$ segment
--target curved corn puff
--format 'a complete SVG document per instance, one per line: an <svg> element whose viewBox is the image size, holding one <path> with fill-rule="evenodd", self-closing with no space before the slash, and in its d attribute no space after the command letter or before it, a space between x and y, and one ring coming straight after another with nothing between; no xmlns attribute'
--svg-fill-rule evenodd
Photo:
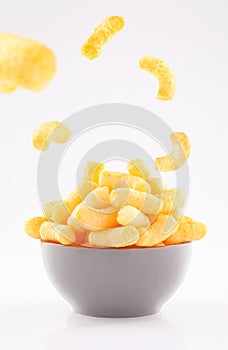
<svg viewBox="0 0 228 350"><path fill-rule="evenodd" d="M150 226L150 222L147 216L140 211L134 207L130 206L123 206L118 212L117 220L119 224L124 225L122 226L130 225L135 227L138 228L142 227L145 228Z"/></svg>
<svg viewBox="0 0 228 350"><path fill-rule="evenodd" d="M92 190L96 188L96 184L90 181L84 181L80 182L76 189L70 193L66 199L62 201L55 201L47 203L44 204L43 209L46 217L50 218L52 220L57 223L62 224L66 224L69 217L74 209Z"/></svg>
<svg viewBox="0 0 228 350"><path fill-rule="evenodd" d="M176 132L171 134L170 139L171 139L172 149L169 155L163 157L159 157L155 159L155 165L157 169L158 170L163 172L172 171L177 169L183 166L186 162L190 154L191 145L188 137L185 133L181 132Z"/></svg>
<svg viewBox="0 0 228 350"><path fill-rule="evenodd" d="M118 186L123 188L127 186L136 190L144 192L150 192L150 187L144 179L124 173L112 171L104 170L100 173L99 182L99 186L104 187L102 186L106 186L111 190L112 190L117 187L116 186L118 183Z"/></svg>
<svg viewBox="0 0 228 350"><path fill-rule="evenodd" d="M162 193L164 191L165 187L165 186L161 179L159 178L155 178L151 177L146 179L147 182L150 186L151 190L151 194L155 195L158 194Z"/></svg>
<svg viewBox="0 0 228 350"><path fill-rule="evenodd" d="M150 56L146 56L142 58L141 58L139 62L139 67L149 72L155 76L158 80L159 84L159 89L156 98L162 100L169 100L173 99L176 88L176 80L173 72L167 63L166 63L162 60L158 58Z"/></svg>
<svg viewBox="0 0 228 350"><path fill-rule="evenodd" d="M185 205L186 199L186 194L180 189L173 188L173 189L168 190L164 191L162 195L163 201L162 213L164 214L168 214L173 211L180 208Z"/></svg>
<svg viewBox="0 0 228 350"><path fill-rule="evenodd" d="M75 209L78 204L81 203L90 192L97 188L97 184L95 182L89 181L83 179L78 185L75 190L70 193L64 201L64 202L66 206L69 210L71 212Z"/></svg>
<svg viewBox="0 0 228 350"><path fill-rule="evenodd" d="M97 210L88 207L82 203L75 208L76 209L72 212L72 216L75 217L79 224L85 228L89 230L100 230L113 227L118 226L117 217L117 210L114 208L110 207L105 209Z"/></svg>
<svg viewBox="0 0 228 350"><path fill-rule="evenodd" d="M33 91L39 91L45 88L52 79L56 71L56 59L53 51L43 44L33 40L9 33L0 33L0 91L6 93L13 92L19 87Z"/></svg>
<svg viewBox="0 0 228 350"><path fill-rule="evenodd" d="M33 238L38 239L40 238L40 226L45 222L49 220L45 217L33 217L25 222L24 229L27 234L28 235Z"/></svg>
<svg viewBox="0 0 228 350"><path fill-rule="evenodd" d="M179 221L179 226L178 230L169 237L164 241L165 245L172 245L184 243L189 242L193 240L198 240L202 238L206 235L207 229L206 225L202 223L194 221L192 218L183 215Z"/></svg>
<svg viewBox="0 0 228 350"><path fill-rule="evenodd" d="M147 179L151 177L151 174L149 169L143 160L139 158L134 158L136 159L132 159L127 165L127 168L130 175L136 176L145 179L147 182Z"/></svg>
<svg viewBox="0 0 228 350"><path fill-rule="evenodd" d="M158 244L159 243L164 241L170 236L177 231L179 225L178 224L176 220L170 215L159 214L155 221L150 227L150 228L140 235L139 239L136 243L137 246L150 247L151 247Z"/></svg>
<svg viewBox="0 0 228 350"><path fill-rule="evenodd" d="M151 191L149 192L152 194L158 194L162 192L163 192L164 186L161 180L161 179L152 177L149 169L143 160L138 158L135 158L128 163L127 168L130 175L136 176L144 179L150 186Z"/></svg>
<svg viewBox="0 0 228 350"><path fill-rule="evenodd" d="M51 212L53 207L57 204L61 202L60 200L56 200L56 201L47 202L43 204L43 212L46 218L51 219L52 219L52 215Z"/></svg>
<svg viewBox="0 0 228 350"><path fill-rule="evenodd" d="M132 245L136 243L139 237L139 233L137 229L133 226L127 226L123 227L116 227L116 228L99 231L91 231L88 238L89 244L95 247L102 248L117 248Z"/></svg>
<svg viewBox="0 0 228 350"><path fill-rule="evenodd" d="M51 122L46 122L42 124L34 131L33 136L33 145L36 149L40 151L44 151L48 149L49 146L51 141L55 142L56 143L65 143L69 140L71 136L71 132L67 126L59 122L55 121L49 121Z"/></svg>
<svg viewBox="0 0 228 350"><path fill-rule="evenodd" d="M96 189L90 192L86 197L83 202L86 206L96 209L104 209L110 207L109 196L110 192L108 187L106 186L104 187L99 187Z"/></svg>
<svg viewBox="0 0 228 350"><path fill-rule="evenodd" d="M97 184L98 184L99 180L99 176L101 171L104 170L104 164L102 163L97 162L93 161L88 161L85 168L83 176L83 181L91 181Z"/></svg>
<svg viewBox="0 0 228 350"><path fill-rule="evenodd" d="M156 215L160 212L162 208L163 202L160 198L145 192L142 192L134 190L130 188L121 188L113 190L112 189L110 196L110 203L115 207L119 208L125 205L129 205L134 207L140 210L144 213L148 214L152 214Z"/></svg>
<svg viewBox="0 0 228 350"><path fill-rule="evenodd" d="M62 224L67 224L67 221L71 213L68 208L64 202L65 201L60 201L52 207L51 212L51 218L55 223Z"/></svg>
<svg viewBox="0 0 228 350"><path fill-rule="evenodd" d="M105 45L117 32L123 29L124 25L124 20L122 17L118 16L112 16L107 18L96 27L93 33L81 48L81 53L86 57L91 60L92 60L100 56L101 52L102 52Z"/></svg>
<svg viewBox="0 0 228 350"><path fill-rule="evenodd" d="M40 236L42 240L42 241L47 242L60 243L64 245L70 245L75 244L76 240L76 234L72 228L70 226L57 224L55 223L45 222L41 225L40 230Z"/></svg>

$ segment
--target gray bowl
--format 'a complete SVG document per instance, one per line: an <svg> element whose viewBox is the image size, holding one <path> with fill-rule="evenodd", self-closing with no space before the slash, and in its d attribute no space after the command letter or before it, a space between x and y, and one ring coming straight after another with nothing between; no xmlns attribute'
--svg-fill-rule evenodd
<svg viewBox="0 0 228 350"><path fill-rule="evenodd" d="M64 298L72 305L74 312L86 315L100 317L134 317L150 315L154 314L160 311L161 306L173 295L183 280L188 268L191 256L192 243L157 248L107 249L99 249L76 247L70 247L49 243L41 242L41 248L44 264L49 277L55 287Z"/></svg>

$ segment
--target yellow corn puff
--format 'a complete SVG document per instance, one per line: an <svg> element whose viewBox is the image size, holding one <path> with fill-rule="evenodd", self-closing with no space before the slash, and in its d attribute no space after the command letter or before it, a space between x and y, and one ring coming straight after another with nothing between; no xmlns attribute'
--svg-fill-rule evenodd
<svg viewBox="0 0 228 350"><path fill-rule="evenodd" d="M99 231L91 231L88 238L89 244L95 247L102 248L117 248L131 245L136 243L139 237L139 233L137 229L133 226L127 226L123 227L116 227L116 228Z"/></svg>
<svg viewBox="0 0 228 350"><path fill-rule="evenodd" d="M59 201L57 204L52 207L51 212L51 218L55 223L62 224L66 224L68 219L71 214L71 213L68 208L64 202L65 201Z"/></svg>
<svg viewBox="0 0 228 350"><path fill-rule="evenodd" d="M194 221L192 218L183 215L179 221L179 226L178 230L169 237L164 241L165 245L172 245L184 243L194 240L198 240L202 238L206 235L207 229L206 225L202 223Z"/></svg>
<svg viewBox="0 0 228 350"><path fill-rule="evenodd" d="M157 214L161 211L163 203L161 198L155 196L148 193L144 192L137 191L130 188L120 188L118 189L112 190L110 194L110 203L115 207L119 208L123 206L128 205L132 206L140 210L144 213L148 214L152 214L156 215Z"/></svg>
<svg viewBox="0 0 228 350"><path fill-rule="evenodd" d="M119 224L123 225L124 226L129 225L133 226L137 228L141 227L145 228L150 226L150 222L147 216L140 211L136 208L131 206L123 206L118 212L117 220Z"/></svg>
<svg viewBox="0 0 228 350"><path fill-rule="evenodd" d="M162 172L166 172L175 170L183 166L186 162L190 154L191 145L188 137L185 133L181 132L176 132L171 134L170 139L171 139L172 149L169 155L163 157L159 157L155 159L155 165L157 169L158 170Z"/></svg>
<svg viewBox="0 0 228 350"><path fill-rule="evenodd" d="M13 83L9 81L5 80L0 80L0 93L4 93L6 94L14 92L17 88L17 86Z"/></svg>
<svg viewBox="0 0 228 350"><path fill-rule="evenodd" d="M46 204L46 210L47 210L49 215L51 215L47 217L51 218L54 222L61 224L66 224L69 217L76 206L86 197L89 192L96 188L96 184L90 181L84 181L80 182L76 189L70 193L66 199L62 201L55 201L47 203Z"/></svg>
<svg viewBox="0 0 228 350"><path fill-rule="evenodd" d="M138 158L135 158L128 163L127 168L130 175L136 176L144 179L150 186L151 191L149 192L152 194L158 194L162 192L163 192L164 186L161 180L161 179L152 177L149 169L143 160Z"/></svg>
<svg viewBox="0 0 228 350"><path fill-rule="evenodd" d="M80 224L79 222L75 217L73 213L72 216L71 214L67 221L67 225L68 225L73 228L73 229L77 234L80 233L84 233L88 231L86 228L81 225Z"/></svg>
<svg viewBox="0 0 228 350"><path fill-rule="evenodd" d="M173 211L174 211L179 208L180 208L184 205L186 200L186 196L184 192L180 189L173 188L173 189L168 190L163 192L162 196L163 200L163 204L162 211L163 214L168 214Z"/></svg>
<svg viewBox="0 0 228 350"><path fill-rule="evenodd" d="M150 187L144 179L124 173L112 171L104 170L100 173L99 182L99 186L104 187L102 186L107 186L111 190L113 190L117 184L122 187L126 187L127 186L139 191L146 192L150 192ZM125 182L126 186L123 186Z"/></svg>
<svg viewBox="0 0 228 350"><path fill-rule="evenodd" d="M159 89L156 98L162 100L169 100L173 99L176 88L176 81L175 76L169 65L162 60L158 58L150 56L146 56L142 58L141 58L139 62L139 67L149 72L157 78L159 83Z"/></svg>
<svg viewBox="0 0 228 350"><path fill-rule="evenodd" d="M33 40L9 33L0 33L0 91L6 93L12 92L21 87L33 91L39 91L45 88L52 79L56 71L56 59L53 51L43 44L40 43Z"/></svg>
<svg viewBox="0 0 228 350"><path fill-rule="evenodd" d="M78 185L75 190L70 193L64 201L64 202L66 206L69 210L71 212L75 209L78 204L81 203L90 192L97 188L97 184L94 182L90 181L82 180Z"/></svg>
<svg viewBox="0 0 228 350"><path fill-rule="evenodd" d="M176 220L170 215L159 214L155 221L150 227L149 229L145 231L142 235L140 235L139 239L136 243L137 246L150 247L151 247L159 243L164 241L166 239L172 234L176 232L179 226Z"/></svg>
<svg viewBox="0 0 228 350"><path fill-rule="evenodd" d="M48 149L49 146L51 141L57 143L65 143L69 140L71 136L71 132L67 126L59 122L55 121L49 121L51 122L46 122L42 124L34 131L33 136L33 145L36 149L40 151L44 151Z"/></svg>
<svg viewBox="0 0 228 350"><path fill-rule="evenodd" d="M90 192L86 197L83 202L86 206L96 209L104 209L109 207L110 206L109 197L110 192L108 187L106 186L104 187L99 187L96 189Z"/></svg>
<svg viewBox="0 0 228 350"><path fill-rule="evenodd" d="M45 222L41 225L40 230L40 236L42 240L42 241L47 242L59 243L65 245L71 245L75 243L76 241L76 234L74 231L70 226L57 224L55 223Z"/></svg>
<svg viewBox="0 0 228 350"><path fill-rule="evenodd" d="M57 204L61 202L62 201L57 201L57 200L55 201L47 202L43 204L43 212L46 218L47 217L48 219L52 219L52 217L50 216L52 216L51 212L53 207Z"/></svg>
<svg viewBox="0 0 228 350"><path fill-rule="evenodd" d="M157 178L153 178L151 177L146 179L147 182L150 186L151 190L151 194L155 195L158 194L162 193L164 191L165 187L165 186L161 180L162 179Z"/></svg>
<svg viewBox="0 0 228 350"><path fill-rule="evenodd" d="M81 53L86 57L91 60L92 60L100 56L101 52L102 52L105 45L116 33L123 29L124 25L124 20L122 17L118 16L112 16L107 18L96 27L93 33L81 48Z"/></svg>
<svg viewBox="0 0 228 350"><path fill-rule="evenodd" d="M136 176L145 179L147 182L147 179L151 177L150 171L149 169L143 160L138 158L134 158L136 159L133 159L128 163L127 168L130 175Z"/></svg>
<svg viewBox="0 0 228 350"><path fill-rule="evenodd" d="M97 184L98 184L100 172L103 170L104 170L104 164L102 163L97 162L93 161L88 161L85 168L83 176L83 181L91 181Z"/></svg>
<svg viewBox="0 0 228 350"><path fill-rule="evenodd" d="M87 207L87 206L82 203L75 208L76 209L72 212L72 216L76 218L80 225L89 230L100 230L113 227L118 226L117 217L117 210L111 207L104 209L97 210L92 208Z"/></svg>
<svg viewBox="0 0 228 350"><path fill-rule="evenodd" d="M33 217L25 222L24 229L27 235L28 235L33 238L38 239L40 238L40 234L39 229L40 231L40 226L45 222L47 221L47 218L43 217Z"/></svg>

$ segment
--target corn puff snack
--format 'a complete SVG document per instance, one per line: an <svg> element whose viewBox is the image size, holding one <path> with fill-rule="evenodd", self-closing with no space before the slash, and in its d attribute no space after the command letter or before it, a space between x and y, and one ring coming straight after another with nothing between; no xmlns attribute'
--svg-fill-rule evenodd
<svg viewBox="0 0 228 350"><path fill-rule="evenodd" d="M139 237L139 233L137 229L133 226L127 226L123 227L118 227L110 229L99 231L91 231L88 238L89 244L94 247L103 248L118 248L132 245L136 243Z"/></svg>
<svg viewBox="0 0 228 350"><path fill-rule="evenodd" d="M143 160L138 158L135 158L128 163L127 168L130 175L136 176L144 179L150 186L151 191L149 192L152 194L158 194L163 192L164 188L164 186L161 180L161 179L152 177L149 169Z"/></svg>
<svg viewBox="0 0 228 350"><path fill-rule="evenodd" d="M56 223L44 222L40 227L40 236L42 241L55 243L59 243L65 245L71 245L76 243L76 235L74 231L70 226L57 224Z"/></svg>
<svg viewBox="0 0 228 350"><path fill-rule="evenodd" d="M87 207L84 203L80 203L75 209L72 214L72 215L78 222L81 226L89 230L101 230L118 226L117 217L117 211L115 208L111 207L104 209L96 210L92 208Z"/></svg>
<svg viewBox="0 0 228 350"><path fill-rule="evenodd" d="M88 161L85 168L83 176L83 180L86 181L91 181L97 184L98 184L100 172L103 170L104 170L104 164L102 163L97 162L93 161Z"/></svg>
<svg viewBox="0 0 228 350"><path fill-rule="evenodd" d="M52 79L56 71L56 59L53 51L43 44L40 43L31 39L25 38L21 36L9 33L0 33L0 92L5 93L10 93L21 87L22 88L32 91L39 91L44 89Z"/></svg>
<svg viewBox="0 0 228 350"><path fill-rule="evenodd" d="M25 222L24 229L28 236L29 236L35 239L40 239L40 227L44 222L48 221L48 219L44 217L33 217Z"/></svg>
<svg viewBox="0 0 228 350"><path fill-rule="evenodd" d="M160 100L169 100L173 99L176 88L176 81L175 76L173 72L167 63L160 59L155 57L150 56L146 56L142 58L141 58L139 62L139 67L151 73L154 77L158 79L159 85L159 90L158 90L156 98Z"/></svg>
<svg viewBox="0 0 228 350"><path fill-rule="evenodd" d="M124 19L120 16L112 16L107 18L96 27L93 33L81 48L81 53L86 57L91 60L95 59L95 58L99 57L108 41L118 32L124 28Z"/></svg>
<svg viewBox="0 0 228 350"><path fill-rule="evenodd" d="M150 187L144 179L138 177L123 173L105 170L104 170L100 173L99 180L99 186L101 187L106 186L111 190L118 187L130 187L138 191L146 192L150 192Z"/></svg>
<svg viewBox="0 0 228 350"><path fill-rule="evenodd" d="M124 226L130 225L135 227L138 228L142 228L149 227L150 225L150 221L148 217L139 210L137 208L130 206L123 206L118 212L117 220L119 224L123 225Z"/></svg>
<svg viewBox="0 0 228 350"><path fill-rule="evenodd" d="M146 247L148 247L156 245L164 241L170 236L177 231L179 225L175 219L170 215L159 214L154 223L151 225L149 229L145 231L142 235L140 235L139 239L136 243L137 246Z"/></svg>
<svg viewBox="0 0 228 350"><path fill-rule="evenodd" d="M106 186L104 187L99 187L96 189L90 192L83 201L85 205L94 209L105 209L111 206L109 199L110 192L108 187Z"/></svg>
<svg viewBox="0 0 228 350"><path fill-rule="evenodd" d="M128 205L133 206L141 211L146 214L152 214L156 215L162 210L163 202L161 198L150 194L149 193L137 191L130 188L117 188L119 189L112 190L110 194L110 202L114 207L119 208L123 206Z"/></svg>
<svg viewBox="0 0 228 350"><path fill-rule="evenodd" d="M40 125L34 132L32 142L33 140L33 145L36 149L40 151L44 151L47 150L51 142L59 143L60 144L68 142L71 136L71 132L67 126L59 122L55 121L49 121L51 122L46 122Z"/></svg>
<svg viewBox="0 0 228 350"><path fill-rule="evenodd" d="M176 170L181 167L185 164L190 154L191 145L188 137L185 133L181 132L176 132L171 134L170 139L171 139L172 149L170 154L166 156L157 158L155 160L155 164L158 171L164 172Z"/></svg>
<svg viewBox="0 0 228 350"><path fill-rule="evenodd" d="M202 238L206 235L207 229L206 225L202 223L194 221L192 218L183 215L179 221L179 227L177 231L167 238L164 242L165 245L171 245L180 244L192 241L193 240L198 240Z"/></svg>
<svg viewBox="0 0 228 350"><path fill-rule="evenodd" d="M184 206L186 200L186 196L184 192L180 189L172 188L174 189L167 190L163 192L163 202L162 213L164 214L168 214Z"/></svg>
<svg viewBox="0 0 228 350"><path fill-rule="evenodd" d="M184 206L186 199L184 192L177 188L160 187L159 193L155 194L148 192L153 179L154 183L160 186L151 175L142 161L135 159L128 163L128 170L130 174L104 170L103 163L93 162L87 163L83 178L75 190L70 193L64 200L45 203L43 208L45 216L33 218L25 222L25 232L32 237L43 241L58 244L91 248L124 248L128 249L155 248L160 248L170 245L180 244L200 239L205 236L207 229L205 225L181 214L180 208Z"/></svg>

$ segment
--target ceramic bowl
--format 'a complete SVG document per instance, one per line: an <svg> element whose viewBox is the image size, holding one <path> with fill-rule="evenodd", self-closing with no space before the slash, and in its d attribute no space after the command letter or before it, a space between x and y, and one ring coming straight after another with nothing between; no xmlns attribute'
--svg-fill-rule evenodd
<svg viewBox="0 0 228 350"><path fill-rule="evenodd" d="M92 316L101 317L135 317L155 314L159 312L161 308L175 292L182 282L186 274L191 257L192 243L164 247L152 248L110 249L100 249L66 246L55 244L41 242L41 248L44 264L48 275L51 281L59 293L69 302L76 313Z"/></svg>

